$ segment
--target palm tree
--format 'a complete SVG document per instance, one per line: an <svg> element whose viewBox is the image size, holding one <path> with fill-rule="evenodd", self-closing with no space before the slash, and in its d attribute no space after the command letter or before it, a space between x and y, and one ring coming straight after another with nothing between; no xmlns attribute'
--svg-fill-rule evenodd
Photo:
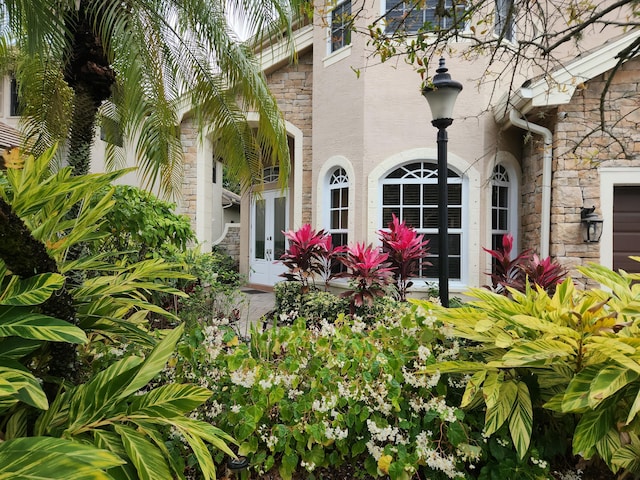
<svg viewBox="0 0 640 480"><path fill-rule="evenodd" d="M287 177L289 156L283 119L254 58L251 45L239 41L230 24L230 13L239 14L249 31L258 32L259 41L290 31L299 0L0 0L0 54L5 59L10 50L20 51L20 58L15 64L15 74L20 86L25 130L36 152L57 141L66 141L67 159L77 175L89 170L91 148L98 118L104 119L104 126L117 125L123 137L135 143L142 180L147 188L157 184L166 193L176 193L179 185L182 148L178 125L180 112L189 111L202 133L208 127L216 134L216 154L225 161L230 170L246 187L262 174L263 158L270 158ZM246 122L245 111L258 111L260 120L256 130ZM118 158L111 155L109 165L116 166Z"/></svg>

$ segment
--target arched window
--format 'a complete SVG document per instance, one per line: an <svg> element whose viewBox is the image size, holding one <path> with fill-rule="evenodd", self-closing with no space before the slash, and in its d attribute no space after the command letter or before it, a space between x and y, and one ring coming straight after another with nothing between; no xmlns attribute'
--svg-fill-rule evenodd
<svg viewBox="0 0 640 480"><path fill-rule="evenodd" d="M436 280L438 276L438 254L439 250L438 227L438 190L437 186L438 176L437 164L425 161L417 161L402 166L389 173L382 181L382 228L386 228L391 221L393 214L425 236L429 241L429 257L427 258L429 265L425 261L420 268L419 277ZM454 280L462 280L463 250L463 219L465 200L463 196L463 178L449 168L447 177L448 189L448 230L449 252L449 279Z"/></svg>
<svg viewBox="0 0 640 480"><path fill-rule="evenodd" d="M331 174L329 178L329 224L327 230L332 238L332 244L334 247L346 245L348 241L349 193L349 179L346 171L342 168L336 168Z"/></svg>
<svg viewBox="0 0 640 480"><path fill-rule="evenodd" d="M511 224L511 202L510 179L509 174L503 165L497 165L494 169L492 177L492 199L491 212L492 224L491 228L492 242L492 249L501 248L503 236L508 233L514 234L515 226Z"/></svg>

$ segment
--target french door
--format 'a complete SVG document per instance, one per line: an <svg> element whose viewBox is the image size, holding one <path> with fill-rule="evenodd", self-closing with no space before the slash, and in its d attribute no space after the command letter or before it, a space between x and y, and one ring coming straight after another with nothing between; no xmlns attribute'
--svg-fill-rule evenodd
<svg viewBox="0 0 640 480"><path fill-rule="evenodd" d="M286 240L283 232L287 230L289 221L288 202L286 191L272 190L263 192L261 196L253 196L251 209L250 248L250 268L249 279L251 283L271 286L283 279L279 275L287 270L279 260L286 248Z"/></svg>

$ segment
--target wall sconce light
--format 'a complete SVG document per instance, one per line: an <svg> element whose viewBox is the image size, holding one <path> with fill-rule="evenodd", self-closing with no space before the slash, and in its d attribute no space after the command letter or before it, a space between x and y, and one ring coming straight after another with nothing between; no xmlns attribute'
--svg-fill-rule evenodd
<svg viewBox="0 0 640 480"><path fill-rule="evenodd" d="M599 243L603 230L603 222L604 220L595 213L595 206L590 208L584 207L581 208L581 222L584 226L583 231L583 238L585 243Z"/></svg>

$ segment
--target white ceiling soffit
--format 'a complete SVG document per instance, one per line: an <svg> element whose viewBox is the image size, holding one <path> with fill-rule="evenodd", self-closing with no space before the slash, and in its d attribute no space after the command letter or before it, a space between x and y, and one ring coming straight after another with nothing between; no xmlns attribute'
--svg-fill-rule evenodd
<svg viewBox="0 0 640 480"><path fill-rule="evenodd" d="M268 47L256 54L260 62L261 67L263 71L267 71L282 63L288 63L292 58L292 48L291 43L286 38L279 42ZM294 30L293 35L293 46L296 53L300 52L313 45L313 24Z"/></svg>
<svg viewBox="0 0 640 480"><path fill-rule="evenodd" d="M533 108L568 104L579 86L585 82L613 68L618 62L617 55L640 37L640 29L631 32L613 41L606 43L590 53L575 59L547 76L531 82L525 82L524 86L512 93L510 99L506 93L493 107L495 119L499 123L504 123L508 118L510 108L515 108L524 114Z"/></svg>

